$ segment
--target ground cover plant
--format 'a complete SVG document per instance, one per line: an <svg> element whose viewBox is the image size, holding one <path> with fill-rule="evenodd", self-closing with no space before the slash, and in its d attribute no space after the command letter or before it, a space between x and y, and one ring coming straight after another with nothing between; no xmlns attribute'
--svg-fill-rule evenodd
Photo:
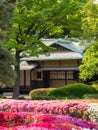
<svg viewBox="0 0 98 130"><path fill-rule="evenodd" d="M91 101L73 100L55 100L47 101L45 100L41 101L37 100L34 101L30 100L13 100L4 99L0 100L0 130L43 130L84 130L82 129L91 130L97 130L98 128L98 120L97 116L98 112L98 101L96 100L93 101L93 104Z"/></svg>

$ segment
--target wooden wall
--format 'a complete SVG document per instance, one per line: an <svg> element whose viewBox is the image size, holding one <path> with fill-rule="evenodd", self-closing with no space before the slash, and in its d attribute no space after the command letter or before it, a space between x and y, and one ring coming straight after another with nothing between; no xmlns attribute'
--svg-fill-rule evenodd
<svg viewBox="0 0 98 130"><path fill-rule="evenodd" d="M48 61L41 61L39 62L42 68L43 67L64 67L64 66L66 67L71 66L69 67L74 66L75 67L80 65L80 61L78 60L53 60L55 61L51 60L46 60Z"/></svg>

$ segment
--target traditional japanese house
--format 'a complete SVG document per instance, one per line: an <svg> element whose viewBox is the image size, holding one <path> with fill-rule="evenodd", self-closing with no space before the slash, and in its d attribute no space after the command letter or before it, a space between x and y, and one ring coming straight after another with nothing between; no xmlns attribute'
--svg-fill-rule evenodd
<svg viewBox="0 0 98 130"><path fill-rule="evenodd" d="M81 63L81 59L83 58L83 54L75 44L70 41L65 40L61 39L44 39L44 44L48 44L47 45L55 48L54 50L46 53L37 57L25 57L21 59L20 68L20 88L22 89L29 90L39 88L56 87L60 87L64 85L74 83L78 83L82 81L79 78L79 66Z"/></svg>

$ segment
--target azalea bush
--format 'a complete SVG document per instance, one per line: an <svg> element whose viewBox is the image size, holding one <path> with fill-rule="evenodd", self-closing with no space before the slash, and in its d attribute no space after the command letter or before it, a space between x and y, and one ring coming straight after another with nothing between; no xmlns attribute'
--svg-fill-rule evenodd
<svg viewBox="0 0 98 130"><path fill-rule="evenodd" d="M96 100L93 101L93 104L91 101L73 100L55 100L49 101L43 100L43 101L21 100L13 100L4 99L0 100L0 130L98 130L98 101Z"/></svg>
<svg viewBox="0 0 98 130"><path fill-rule="evenodd" d="M69 100L71 101L61 100L47 101L43 100L45 101L29 101L31 100L27 101L28 100L24 101L20 100L21 101L14 100L10 100L9 102L6 100L2 100L0 104L0 111L18 112L30 112L37 113L52 114L57 114L68 115L76 117L83 119L88 119L88 110L87 112L88 106L88 102L77 101L73 101Z"/></svg>
<svg viewBox="0 0 98 130"><path fill-rule="evenodd" d="M90 114L89 115L90 120L94 122L98 122L98 104L94 103L90 103L92 104L89 104L88 110Z"/></svg>
<svg viewBox="0 0 98 130"><path fill-rule="evenodd" d="M18 126L30 123L32 123L32 119L34 118L31 118L31 115L27 113L24 113L20 112L22 113L18 113L4 112L0 112L0 125L4 127L10 127L17 126L18 124Z"/></svg>
<svg viewBox="0 0 98 130"><path fill-rule="evenodd" d="M35 130L35 127L38 130L38 129L55 130L59 129L60 130L71 130L73 128L75 130L82 130L86 128L87 129L97 129L98 127L98 123L94 123L82 120L74 117L61 115L47 114L37 114L33 115L33 113L29 113L25 112L25 113L22 112L18 113L4 112L0 112L0 126L5 129L5 127L9 130L20 130L24 129L25 130L29 129L29 130L34 128L34 130Z"/></svg>

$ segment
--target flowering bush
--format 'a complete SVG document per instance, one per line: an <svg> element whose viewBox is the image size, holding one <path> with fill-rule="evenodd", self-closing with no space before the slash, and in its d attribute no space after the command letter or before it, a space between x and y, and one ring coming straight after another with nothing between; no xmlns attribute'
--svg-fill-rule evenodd
<svg viewBox="0 0 98 130"><path fill-rule="evenodd" d="M71 100L43 101L39 101L21 100L12 100L2 99L4 100L0 100L0 130L98 130L98 104L96 103L91 103L91 101L87 101L75 100L76 101Z"/></svg>
<svg viewBox="0 0 98 130"><path fill-rule="evenodd" d="M87 108L88 110L88 104L90 103L79 101L67 101L63 100L49 101L26 101L28 100L24 101L20 100L19 101L15 100L10 100L9 102L6 100L2 100L0 103L0 111L4 111L17 112L28 112L41 113L48 114L46 113L51 114L60 114L73 116L83 119L88 119L88 113Z"/></svg>
<svg viewBox="0 0 98 130"><path fill-rule="evenodd" d="M25 112L25 113L22 112L18 113L4 112L0 112L0 125L2 128L2 130L6 130L7 127L7 130L20 130L24 129L25 130L29 129L29 130L34 128L34 130L35 130L36 127L37 130L43 128L41 129L52 130L50 129L55 130L73 130L71 129L76 130L81 130L85 128L88 129L96 129L98 128L98 124L96 123L95 123L84 121L80 119L74 117L61 115L47 114L39 114L33 115L33 113L29 113Z"/></svg>
<svg viewBox="0 0 98 130"><path fill-rule="evenodd" d="M98 104L94 103L90 103L92 104L89 104L88 110L89 114L89 119L94 122L98 122Z"/></svg>
<svg viewBox="0 0 98 130"><path fill-rule="evenodd" d="M16 125L20 126L20 125L32 123L34 118L31 117L33 116L29 113L22 113L24 112L18 113L4 112L0 112L0 125L4 127L7 127L18 126Z"/></svg>

